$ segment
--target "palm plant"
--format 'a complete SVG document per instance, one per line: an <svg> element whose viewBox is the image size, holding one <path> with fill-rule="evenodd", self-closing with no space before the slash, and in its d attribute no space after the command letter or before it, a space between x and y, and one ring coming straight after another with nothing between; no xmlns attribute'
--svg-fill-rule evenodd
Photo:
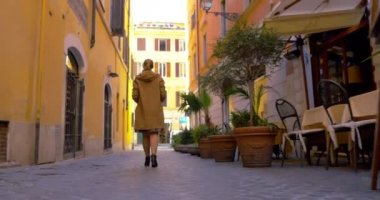
<svg viewBox="0 0 380 200"><path fill-rule="evenodd" d="M205 89L201 89L199 94L198 98L202 106L201 110L202 110L205 116L205 123L208 127L212 127L213 126L211 120L209 113L209 110L212 104L212 100L210 95L209 95Z"/></svg>
<svg viewBox="0 0 380 200"><path fill-rule="evenodd" d="M199 94L198 96L191 92L187 94L181 94L182 103L178 109L179 111L183 111L186 115L197 114L202 110L205 116L205 123L208 127L212 127L211 119L209 113L209 109L212 105L212 101L210 96L207 92L206 90L202 89Z"/></svg>
<svg viewBox="0 0 380 200"><path fill-rule="evenodd" d="M246 125L251 124L256 126L260 126L267 125L270 123L262 116L260 116L259 111L258 113L261 102L263 94L264 95L266 87L262 85L260 85L257 89L253 102L254 102L253 107L251 107L251 110L253 114L253 118L249 117L251 116L251 112L248 112L248 118L246 117L247 113L243 111L236 112L232 112L232 122L237 120L238 121L246 120L248 122L239 122L239 124L243 124L242 123ZM232 87L226 92L230 95L234 95L239 96L245 99L249 100L249 92L245 89L241 87ZM242 125L239 126L242 127Z"/></svg>
<svg viewBox="0 0 380 200"><path fill-rule="evenodd" d="M191 93L185 94L186 93L181 94L180 98L182 99L182 102L178 109L178 110L183 112L187 115L189 116L192 114L196 114L200 111L202 107L201 103L198 98L194 93L190 92Z"/></svg>

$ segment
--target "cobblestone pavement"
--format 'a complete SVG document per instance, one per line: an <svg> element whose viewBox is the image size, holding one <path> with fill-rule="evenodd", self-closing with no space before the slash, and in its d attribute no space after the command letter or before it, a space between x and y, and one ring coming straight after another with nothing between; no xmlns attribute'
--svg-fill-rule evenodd
<svg viewBox="0 0 380 200"><path fill-rule="evenodd" d="M49 200L53 199L72 200L117 200L121 199L136 200L217 200L245 199L249 200L256 199L300 199L304 200L317 199L351 199L355 200L370 199L380 199L380 191L370 191L370 170L361 170L357 173L347 167L337 167L331 168L327 171L321 166L308 166L302 167L298 164L287 164L282 169L276 160L271 168L243 168L240 162L226 163L216 163L211 159L202 159L198 157L167 150L158 152L159 168L147 168L143 166L144 155L142 151L131 151L103 156L62 161L58 163L34 166L5 168L0 169L0 200L16 199Z"/></svg>

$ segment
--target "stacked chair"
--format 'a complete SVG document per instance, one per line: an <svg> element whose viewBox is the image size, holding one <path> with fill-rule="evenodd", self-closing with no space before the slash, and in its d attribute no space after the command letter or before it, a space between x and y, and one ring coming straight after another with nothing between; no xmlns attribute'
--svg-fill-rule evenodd
<svg viewBox="0 0 380 200"><path fill-rule="evenodd" d="M356 172L357 170L358 147L363 154L363 151L362 137L369 134L369 137L373 136L373 130L365 131L359 131L364 128L374 129L376 121L378 96L378 91L374 91L360 95L354 96L349 98L345 89L338 83L332 80L321 80L319 84L319 93L322 105L323 105L327 112L330 123L328 127L330 138L328 148L328 160L329 161L331 145L335 145L333 150L336 160L338 156L337 151L339 148L337 133L349 133L350 138L347 142L347 150L350 150L352 157L351 163ZM365 149L371 149L369 142ZM327 161L326 168L327 170L330 163ZM347 152L347 156L350 161L349 156Z"/></svg>

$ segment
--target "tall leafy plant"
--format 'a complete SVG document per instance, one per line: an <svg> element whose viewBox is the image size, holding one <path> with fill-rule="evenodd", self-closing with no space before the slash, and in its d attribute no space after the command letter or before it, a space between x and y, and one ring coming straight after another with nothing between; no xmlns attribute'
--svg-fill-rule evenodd
<svg viewBox="0 0 380 200"><path fill-rule="evenodd" d="M265 70L266 66L276 66L281 58L281 54L284 46L284 43L274 31L264 28L258 28L252 25L248 25L243 22L235 24L230 30L225 37L218 40L213 51L213 56L217 57L220 61L218 69L224 73L222 74L227 74L233 83L238 85L248 91L248 97L250 105L250 125L257 125L254 118L258 117L255 102L259 102L255 98L255 88L254 81L261 76L265 74Z"/></svg>
<svg viewBox="0 0 380 200"><path fill-rule="evenodd" d="M201 111L202 107L202 105L198 98L194 93L190 92L191 93L185 94L186 93L181 94L180 99L181 97L182 102L180 105L178 109L180 111L185 112L185 114L189 116L192 114L196 114Z"/></svg>
<svg viewBox="0 0 380 200"><path fill-rule="evenodd" d="M195 114L197 114L202 111L204 113L205 117L205 123L208 127L212 127L211 119L209 114L209 110L212 104L212 100L210 96L207 92L206 90L202 89L198 95L198 96L191 92L187 94L181 94L182 103L178 109L180 111L186 112L184 113L188 115Z"/></svg>
<svg viewBox="0 0 380 200"><path fill-rule="evenodd" d="M212 104L212 100L210 95L209 94L205 89L201 89L198 97L200 102L202 106L201 110L202 110L205 116L205 123L208 127L212 127L213 126L211 120L209 112L209 110Z"/></svg>
<svg viewBox="0 0 380 200"><path fill-rule="evenodd" d="M259 109L266 87L262 85L260 85L257 89L257 90L254 96L254 106L251 111L253 112L253 118L249 117L251 116L251 112L243 111L233 112L231 113L232 117L231 121L235 128L236 127L242 127L246 126L250 124L252 125L259 126L272 125L264 118L258 113ZM238 87L234 87L227 91L227 92L231 94L232 95L236 95L249 100L249 93L244 88Z"/></svg>

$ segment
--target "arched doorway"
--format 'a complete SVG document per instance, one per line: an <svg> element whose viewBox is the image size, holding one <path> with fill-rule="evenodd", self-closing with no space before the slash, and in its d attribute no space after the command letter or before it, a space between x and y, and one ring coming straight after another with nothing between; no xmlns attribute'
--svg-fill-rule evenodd
<svg viewBox="0 0 380 200"><path fill-rule="evenodd" d="M84 84L84 80L80 77L79 70L80 72L80 67L73 51L69 49L66 58L66 84L65 107L65 114L64 147L64 158L72 158L81 153L83 149L82 133L83 115L83 104Z"/></svg>
<svg viewBox="0 0 380 200"><path fill-rule="evenodd" d="M105 150L108 149L112 148L112 98L111 100L112 95L110 86L107 84L106 84L104 92L104 148Z"/></svg>

